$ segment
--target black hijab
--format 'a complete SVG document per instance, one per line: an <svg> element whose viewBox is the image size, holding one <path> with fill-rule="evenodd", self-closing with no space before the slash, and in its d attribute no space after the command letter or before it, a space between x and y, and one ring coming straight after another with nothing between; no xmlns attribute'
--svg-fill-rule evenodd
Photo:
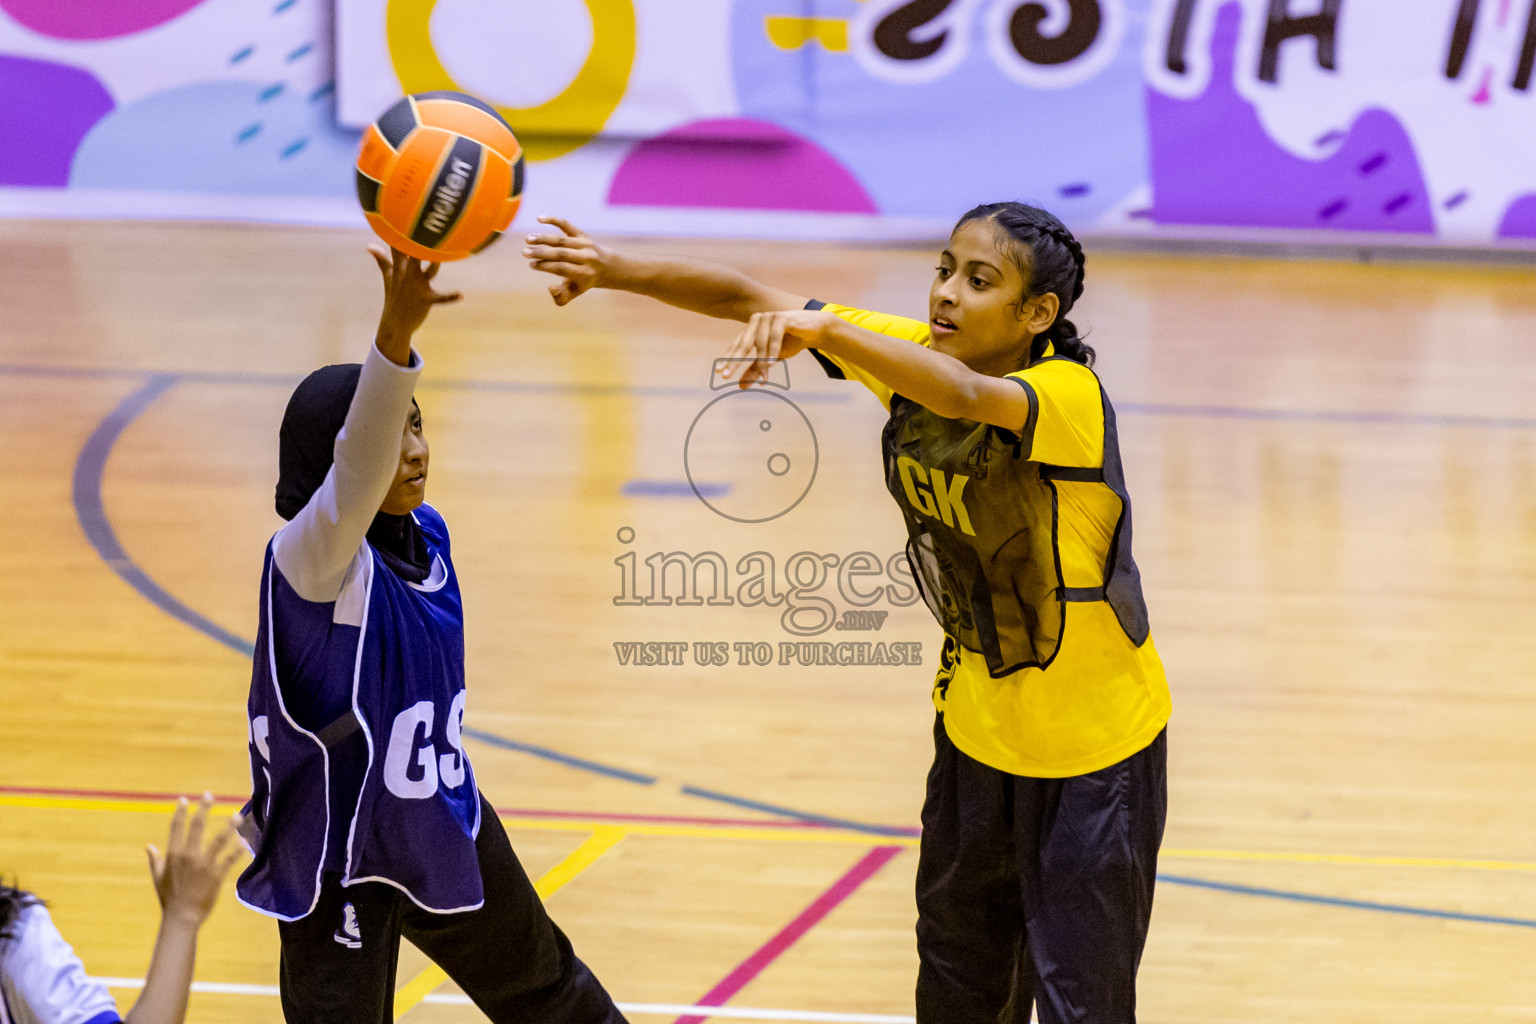
<svg viewBox="0 0 1536 1024"><path fill-rule="evenodd" d="M334 462L334 443L343 426L360 378L361 363L329 365L313 372L296 388L286 407L279 434L280 474L275 493L276 512L285 520L291 520L302 509L322 483ZM366 537L392 571L410 582L421 582L429 576L430 562L426 544L412 516L378 512Z"/></svg>

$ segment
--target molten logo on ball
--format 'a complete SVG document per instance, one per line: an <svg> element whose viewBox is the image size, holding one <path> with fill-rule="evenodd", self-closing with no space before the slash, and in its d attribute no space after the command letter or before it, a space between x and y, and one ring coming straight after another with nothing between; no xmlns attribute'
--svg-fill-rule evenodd
<svg viewBox="0 0 1536 1024"><path fill-rule="evenodd" d="M454 158L450 165L450 171L444 183L435 191L431 210L421 223L424 228L439 235L443 233L448 225L449 218L457 212L458 201L468 184L474 169L468 162Z"/></svg>
<svg viewBox="0 0 1536 1024"><path fill-rule="evenodd" d="M731 389L711 402L696 416L685 441L685 468L692 490L707 507L725 518L744 523L765 522L786 514L801 502L812 486L819 463L819 448L809 420L793 402L775 391L760 389L740 390L734 380L726 381L720 371L733 361L719 358L713 365L711 389ZM775 360L765 387L789 390L788 366L783 360Z"/></svg>

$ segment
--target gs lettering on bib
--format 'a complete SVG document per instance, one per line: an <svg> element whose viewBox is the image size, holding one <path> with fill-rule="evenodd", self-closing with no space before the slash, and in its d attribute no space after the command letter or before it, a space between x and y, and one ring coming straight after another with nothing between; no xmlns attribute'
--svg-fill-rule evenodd
<svg viewBox="0 0 1536 1024"><path fill-rule="evenodd" d="M483 894L474 841L479 829L479 796L461 733L465 705L462 603L445 523L425 504L414 513L431 557L431 574L419 584L400 579L365 541L336 602L314 603L300 599L282 577L268 548L262 583L262 606L248 707L253 791L246 837L255 856L236 886L241 901L262 912L291 921L313 910L325 870L341 871L343 884L382 880L398 887L428 911L449 912L481 906Z"/></svg>

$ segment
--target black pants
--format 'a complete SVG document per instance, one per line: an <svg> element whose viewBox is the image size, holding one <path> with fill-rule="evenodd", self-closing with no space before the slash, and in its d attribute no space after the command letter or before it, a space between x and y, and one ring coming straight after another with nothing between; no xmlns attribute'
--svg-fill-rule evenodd
<svg viewBox="0 0 1536 1024"><path fill-rule="evenodd" d="M941 714L935 727L936 758L928 779L917 880L919 973L916 1005L918 1024L1027 1024L1033 1004L1041 1024L1134 1024L1135 980L1150 920L1158 850L1166 816L1166 731L1143 750L1114 765L1087 775L1054 780L1016 776L985 766L956 749L946 734Z"/></svg>
<svg viewBox="0 0 1536 1024"><path fill-rule="evenodd" d="M575 955L568 939L547 915L491 806L481 797L481 827L476 843L486 902L479 910L438 915L418 908L402 891L382 883L365 883L343 888L338 874L325 874L318 905L305 919L281 923L281 997L285 1020L293 1024L391 1024L400 936L405 936L443 969L495 1024L621 1024L625 1021L600 983Z"/></svg>

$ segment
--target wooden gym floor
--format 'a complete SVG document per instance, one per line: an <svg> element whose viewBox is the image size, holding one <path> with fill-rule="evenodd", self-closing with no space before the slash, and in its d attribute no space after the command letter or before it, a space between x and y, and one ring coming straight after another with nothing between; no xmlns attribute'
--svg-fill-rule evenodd
<svg viewBox="0 0 1536 1024"><path fill-rule="evenodd" d="M1172 681L1171 808L1151 936L1140 975L1145 1022L1536 1021L1536 407L1536 290L1530 270L1094 254L1081 313L1116 405L1155 637ZM788 393L816 436L814 485L791 513L754 525L718 516L690 492L682 447L733 327L621 295L594 294L558 311L507 242L441 276L467 299L435 313L417 341L428 365L419 394L433 455L429 498L450 521L468 609L471 752L480 780L577 949L636 1020L727 1018L897 1024L912 1014L915 835L933 724L928 694L939 633L922 607L880 603L882 629L806 639L920 644L921 667L779 665L779 609L621 603L625 555L636 553L643 596L650 554L770 554L781 577L795 553L893 555L903 530L880 481L877 402L797 358ZM359 359L370 341L380 290L362 233L250 227L0 223L0 374L6 402L0 571L0 868L45 896L92 973L119 980L143 974L157 917L140 850L163 836L171 794L210 789L235 807L247 791L244 707L261 551L272 530L277 422L292 384L318 364ZM932 253L787 244L654 242L635 246L718 258L806 295L923 316ZM276 928L226 895L204 932L192 1020L278 1021ZM773 663L678 666L621 665L617 643L769 643ZM397 1006L422 1023L481 1019L407 949ZM721 506L764 485L745 478L709 486ZM832 579L818 592L848 610Z"/></svg>

